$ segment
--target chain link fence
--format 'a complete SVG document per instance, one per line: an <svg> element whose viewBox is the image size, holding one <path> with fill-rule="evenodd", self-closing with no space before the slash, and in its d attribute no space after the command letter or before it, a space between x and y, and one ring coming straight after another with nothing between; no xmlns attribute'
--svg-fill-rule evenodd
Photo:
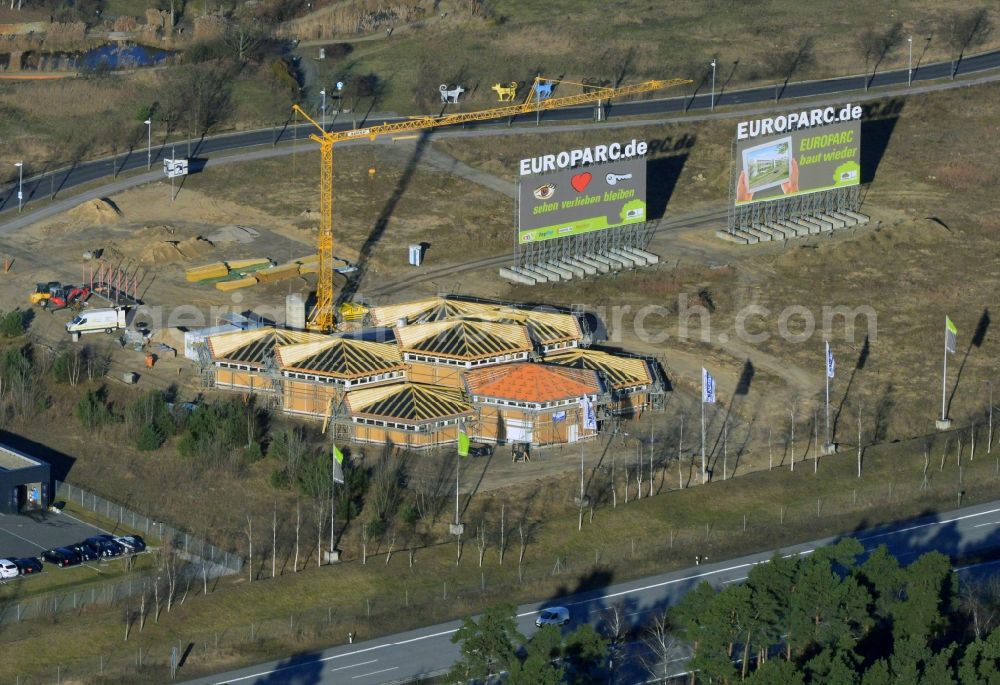
<svg viewBox="0 0 1000 685"><path fill-rule="evenodd" d="M217 573L238 573L243 569L244 561L242 557L175 528L161 521L156 521L148 517L72 484L56 480L56 497L65 499L101 516L137 531L146 536L158 538L163 543L171 541L174 547L188 559L199 563L203 561L220 568Z"/></svg>

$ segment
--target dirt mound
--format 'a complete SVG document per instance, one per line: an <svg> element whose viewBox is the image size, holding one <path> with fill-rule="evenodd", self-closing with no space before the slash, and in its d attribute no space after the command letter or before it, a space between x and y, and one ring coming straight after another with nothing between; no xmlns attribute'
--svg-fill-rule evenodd
<svg viewBox="0 0 1000 685"><path fill-rule="evenodd" d="M66 214L74 219L85 221L89 223L106 224L114 223L121 217L122 213L115 203L105 197L84 202L70 210Z"/></svg>
<svg viewBox="0 0 1000 685"><path fill-rule="evenodd" d="M202 255L214 248L213 242L199 236L187 239L177 243L176 247L184 259L192 259Z"/></svg>
<svg viewBox="0 0 1000 685"><path fill-rule="evenodd" d="M144 250L140 258L143 263L152 264L160 264L175 261L193 259L213 249L214 245L209 241L199 236L186 239L182 241L165 241L154 243Z"/></svg>
<svg viewBox="0 0 1000 685"><path fill-rule="evenodd" d="M140 257L141 262L149 264L161 264L184 259L177 247L177 243L172 241L156 242L145 249Z"/></svg>

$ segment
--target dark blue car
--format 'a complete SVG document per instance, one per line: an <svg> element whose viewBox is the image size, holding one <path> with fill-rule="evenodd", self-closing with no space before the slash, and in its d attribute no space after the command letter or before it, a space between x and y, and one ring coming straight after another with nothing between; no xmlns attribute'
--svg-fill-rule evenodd
<svg viewBox="0 0 1000 685"><path fill-rule="evenodd" d="M82 558L75 550L65 547L44 551L42 557L43 561L47 563L62 567L77 565L82 563Z"/></svg>
<svg viewBox="0 0 1000 685"><path fill-rule="evenodd" d="M25 575L41 573L43 569L41 561L35 557L27 557L23 558L12 559L14 563L18 568L20 575Z"/></svg>

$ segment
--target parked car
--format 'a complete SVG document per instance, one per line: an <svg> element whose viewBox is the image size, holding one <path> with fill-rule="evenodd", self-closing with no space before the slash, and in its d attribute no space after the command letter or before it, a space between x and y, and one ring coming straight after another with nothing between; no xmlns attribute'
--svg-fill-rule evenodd
<svg viewBox="0 0 1000 685"><path fill-rule="evenodd" d="M98 553L87 544L83 542L81 542L66 546L78 555L82 561L94 561L100 558L99 557Z"/></svg>
<svg viewBox="0 0 1000 685"><path fill-rule="evenodd" d="M128 535L114 538L116 542L125 547L126 553L138 553L144 551L147 546L143 538L139 535Z"/></svg>
<svg viewBox="0 0 1000 685"><path fill-rule="evenodd" d="M0 580L18 577L19 571L16 565L10 559L0 559Z"/></svg>
<svg viewBox="0 0 1000 685"><path fill-rule="evenodd" d="M18 558L13 560L19 571L19 575L27 575L41 573L43 569L40 559L33 557L27 557L23 558Z"/></svg>
<svg viewBox="0 0 1000 685"><path fill-rule="evenodd" d="M561 626L565 625L569 622L570 618L568 609L564 607L551 607L541 611L535 622L536 626L540 627L544 625L554 625Z"/></svg>
<svg viewBox="0 0 1000 685"><path fill-rule="evenodd" d="M82 560L78 553L72 549L67 547L58 548L49 550L42 553L42 558L44 562L63 567L71 566L81 564Z"/></svg>
<svg viewBox="0 0 1000 685"><path fill-rule="evenodd" d="M124 546L119 543L110 535L98 535L86 539L83 543L89 547L96 553L98 557L106 557L121 556L125 551Z"/></svg>

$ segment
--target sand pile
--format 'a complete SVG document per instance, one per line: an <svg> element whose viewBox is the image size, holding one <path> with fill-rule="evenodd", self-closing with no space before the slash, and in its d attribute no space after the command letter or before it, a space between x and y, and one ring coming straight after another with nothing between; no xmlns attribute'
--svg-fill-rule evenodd
<svg viewBox="0 0 1000 685"><path fill-rule="evenodd" d="M161 264L175 261L192 259L202 255L214 248L213 244L201 237L194 237L181 241L165 241L154 243L145 250L140 257L141 262L149 264Z"/></svg>
<svg viewBox="0 0 1000 685"><path fill-rule="evenodd" d="M207 240L214 244L225 243L232 243L245 244L253 242L259 235L258 231L252 228L244 226L229 225L221 228L205 237Z"/></svg>
<svg viewBox="0 0 1000 685"><path fill-rule="evenodd" d="M176 246L181 255L186 259L192 259L201 256L215 247L212 242L201 237L197 236L179 242Z"/></svg>
<svg viewBox="0 0 1000 685"><path fill-rule="evenodd" d="M101 198L84 202L70 210L66 214L72 218L90 223L103 224L108 224L116 222L122 214L120 210L112 201L105 198Z"/></svg>

